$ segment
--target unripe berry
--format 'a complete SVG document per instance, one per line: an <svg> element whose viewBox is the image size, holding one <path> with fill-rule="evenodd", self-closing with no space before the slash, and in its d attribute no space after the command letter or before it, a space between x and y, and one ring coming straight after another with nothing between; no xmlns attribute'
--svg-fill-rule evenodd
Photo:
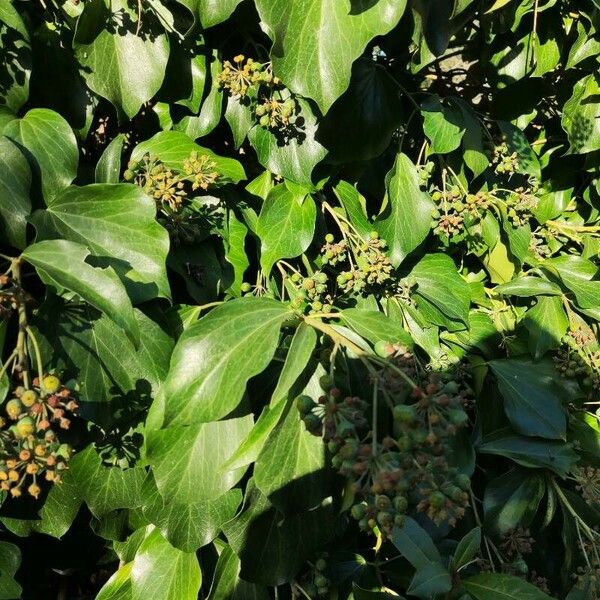
<svg viewBox="0 0 600 600"><path fill-rule="evenodd" d="M435 491L431 494L429 498L429 502L432 507L436 509L442 509L446 504L446 497L443 493Z"/></svg>
<svg viewBox="0 0 600 600"><path fill-rule="evenodd" d="M17 423L15 427L15 436L22 439L31 436L35 431L35 424L32 418L26 416L20 419Z"/></svg>
<svg viewBox="0 0 600 600"><path fill-rule="evenodd" d="M241 286L241 292L246 293L250 292L252 288L251 284L244 282Z"/></svg>
<svg viewBox="0 0 600 600"><path fill-rule="evenodd" d="M470 490L471 485L470 483L470 479L465 473L460 473L453 479L458 487L465 492Z"/></svg>
<svg viewBox="0 0 600 600"><path fill-rule="evenodd" d="M524 575L528 573L529 569L529 568L526 562L522 559L518 559L513 563L513 567L517 573Z"/></svg>
<svg viewBox="0 0 600 600"><path fill-rule="evenodd" d="M16 420L22 412L22 406L20 400L15 398L8 401L5 408L7 414L11 420Z"/></svg>
<svg viewBox="0 0 600 600"><path fill-rule="evenodd" d="M325 236L326 243L333 243L334 241L334 236L330 233Z"/></svg>
<svg viewBox="0 0 600 600"><path fill-rule="evenodd" d="M260 118L259 123L262 127L268 127L270 123L270 119L268 115L265 115Z"/></svg>
<svg viewBox="0 0 600 600"><path fill-rule="evenodd" d="M353 518L357 520L361 520L365 515L366 511L366 507L365 504L356 504L352 506L351 510L351 514Z"/></svg>
<svg viewBox="0 0 600 600"><path fill-rule="evenodd" d="M319 571L325 571L326 567L327 569L327 564L325 560L321 558L322 559L318 559L315 564L315 568Z"/></svg>
<svg viewBox="0 0 600 600"><path fill-rule="evenodd" d="M415 407L411 405L396 405L393 409L393 416L396 421L403 423L409 423L413 421L416 415Z"/></svg>
<svg viewBox="0 0 600 600"><path fill-rule="evenodd" d="M28 390L22 393L20 400L22 404L26 407L30 407L37 402L38 398L38 394L33 390Z"/></svg>
<svg viewBox="0 0 600 600"><path fill-rule="evenodd" d="M306 414L310 412L316 405L316 404L311 397L306 395L301 395L296 400L296 406L298 410L301 414Z"/></svg>
<svg viewBox="0 0 600 600"><path fill-rule="evenodd" d="M40 493L41 493L41 489L37 484L33 483L28 488L28 493L36 499L37 499Z"/></svg>
<svg viewBox="0 0 600 600"><path fill-rule="evenodd" d="M42 389L47 393L52 394L56 393L59 389L61 385L60 381L57 376L51 375L47 375L42 382Z"/></svg>
<svg viewBox="0 0 600 600"><path fill-rule="evenodd" d="M318 588L325 588L329 585L329 580L324 576L319 574L315 578L315 586L316 584Z"/></svg>
<svg viewBox="0 0 600 600"><path fill-rule="evenodd" d="M396 496L393 501L393 503L394 509L398 512L403 513L407 510L408 504L408 502L406 498L402 496Z"/></svg>

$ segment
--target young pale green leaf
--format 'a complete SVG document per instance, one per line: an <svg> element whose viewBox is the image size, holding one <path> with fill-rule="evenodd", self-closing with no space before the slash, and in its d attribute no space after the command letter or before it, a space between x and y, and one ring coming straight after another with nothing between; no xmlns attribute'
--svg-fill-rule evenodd
<svg viewBox="0 0 600 600"><path fill-rule="evenodd" d="M432 562L419 568L418 568L413 578L407 591L408 594L423 599L431 599L435 598L440 594L444 594L450 591L452 587L452 581L450 575L441 563L436 562Z"/></svg>
<svg viewBox="0 0 600 600"><path fill-rule="evenodd" d="M287 514L312 508L330 494L329 485L330 478L326 468L325 450L321 439L308 431L302 422L295 407L292 408L270 435L257 458L254 468L254 478L257 488L279 509Z"/></svg>
<svg viewBox="0 0 600 600"><path fill-rule="evenodd" d="M561 399L552 389L545 380L537 380L534 375L536 367L535 363L514 359L498 359L489 363L496 377L500 391L504 399L504 407L506 414L516 430L525 435L541 437L551 439L566 439L566 413L562 405Z"/></svg>
<svg viewBox="0 0 600 600"><path fill-rule="evenodd" d="M242 499L241 490L237 489L230 490L218 498L197 503L182 503L173 500L170 494L165 497L160 495L151 476L149 476L142 490L143 513L145 518L159 529L163 537L175 547L185 552L193 552L209 543L219 534L222 524L233 518Z"/></svg>
<svg viewBox="0 0 600 600"><path fill-rule="evenodd" d="M70 187L51 200L46 211L38 211L34 214L33 221L41 238L50 238L60 236L88 247L92 254L104 264L112 266L124 284L133 302L137 303L158 297L170 297L170 290L166 272L166 259L169 248L169 239L167 231L155 221L155 203L140 187L130 184L92 184L81 187Z"/></svg>
<svg viewBox="0 0 600 600"><path fill-rule="evenodd" d="M175 548L163 538L157 528L148 535L139 548L133 561L131 576L132 600L146 600L153 597L163 600L197 600L202 578L199 564L195 553L187 553Z"/></svg>
<svg viewBox="0 0 600 600"><path fill-rule="evenodd" d="M511 295L519 297L526 297L547 295L558 296L563 293L558 285L540 277L527 276L523 276L501 285L495 286L494 293L505 295Z"/></svg>
<svg viewBox="0 0 600 600"><path fill-rule="evenodd" d="M523 466L531 468L548 468L564 478L579 458L571 445L560 441L535 439L513 434L507 431L502 431L497 434L483 438L482 443L478 445L477 450L481 453L499 455L510 459Z"/></svg>
<svg viewBox="0 0 600 600"><path fill-rule="evenodd" d="M270 171L283 177L287 180L312 188L312 174L315 167L327 154L327 150L317 138L317 119L307 101L302 99L295 99L300 111L294 129L288 134L270 130L259 125L255 125L248 133L248 138L258 157L261 164Z"/></svg>
<svg viewBox="0 0 600 600"><path fill-rule="evenodd" d="M404 0L382 0L375 3L371 2L343 0L333 4L324 0L308 0L301 4L278 0L257 0L256 5L261 19L265 24L274 44L271 54L275 73L297 94L311 98L316 102L322 113L326 113L333 103L347 88L350 82L352 62L362 54L366 46L374 37L386 34L397 24L404 11L406 4Z"/></svg>
<svg viewBox="0 0 600 600"><path fill-rule="evenodd" d="M424 241L430 230L432 212L434 207L433 202L427 193L421 190L419 177L415 166L405 154L400 153L397 157L393 168L388 175L388 204L384 211L375 222L374 227L388 244L390 260L396 268L404 259Z"/></svg>
<svg viewBox="0 0 600 600"><path fill-rule="evenodd" d="M102 154L96 166L95 173L95 183L119 183L121 170L121 161L125 140L125 135L120 133L111 141Z"/></svg>
<svg viewBox="0 0 600 600"><path fill-rule="evenodd" d="M458 109L451 105L443 105L438 96L429 96L421 105L421 113L424 119L424 130L425 134L430 140L430 151L434 154L445 154L456 150L460 145L465 131L465 127L462 116L462 112Z"/></svg>
<svg viewBox="0 0 600 600"><path fill-rule="evenodd" d="M21 560L21 552L17 546L11 543L4 541L0 541L0 600L13 600L16 598L21 598L22 590L21 586L14 578L16 573L20 566Z"/></svg>
<svg viewBox="0 0 600 600"><path fill-rule="evenodd" d="M197 0L199 17L203 28L208 28L218 24L228 19L231 15L241 0Z"/></svg>
<svg viewBox="0 0 600 600"><path fill-rule="evenodd" d="M481 543L481 527L475 527L462 538L459 542L454 553L451 563L452 568L454 571L458 571L463 567L471 562L475 557L479 555Z"/></svg>
<svg viewBox="0 0 600 600"><path fill-rule="evenodd" d="M276 261L282 258L290 258L298 256L307 249L313 238L316 216L316 208L313 199L309 196L292 192L282 184L275 187L269 194L262 207L257 224L257 234L261 240L261 265L265 274L269 274Z"/></svg>
<svg viewBox="0 0 600 600"><path fill-rule="evenodd" d="M218 186L230 183L237 183L246 178L243 167L237 160L217 155L212 150L199 146L186 133L179 131L161 131L148 140L142 142L135 147L131 156L131 160L140 162L146 154L161 160L167 167L183 171L183 163L194 152L201 156L206 155L215 165L215 169L220 175L214 185Z"/></svg>
<svg viewBox="0 0 600 600"><path fill-rule="evenodd" d="M541 501L546 491L546 486L543 476L535 471L529 471L519 468L515 468L490 481L485 490L484 501L484 509L486 525L498 533L503 534L520 526L527 527L536 515Z"/></svg>
<svg viewBox="0 0 600 600"><path fill-rule="evenodd" d="M0 229L10 244L21 249L26 246L26 234L27 218L31 212L30 189L32 177L28 162L24 155L12 141L6 137L0 136L0 196L2 200L0 204Z"/></svg>
<svg viewBox="0 0 600 600"><path fill-rule="evenodd" d="M282 323L290 314L286 306L276 301L263 298L244 298L230 301L212 310L209 314L192 325L183 333L174 350L168 376L162 389L162 396L168 399L164 411L164 426L191 425L222 418L236 408L242 397L248 380L265 369L273 357L279 338L279 330Z"/></svg>
<svg viewBox="0 0 600 600"><path fill-rule="evenodd" d="M414 519L407 517L402 528L394 527L392 534L392 542L402 555L418 570L423 568L432 563L437 563L441 565L442 559L433 541L429 535Z"/></svg>
<svg viewBox="0 0 600 600"><path fill-rule="evenodd" d="M73 181L77 173L79 155L76 138L71 128L65 119L56 112L46 109L31 109L23 118L12 121L4 128L4 134L16 143L25 148L34 173L39 173L41 189L44 199L48 203Z"/></svg>
<svg viewBox="0 0 600 600"><path fill-rule="evenodd" d="M413 346L413 342L409 334L403 328L399 322L395 321L381 312L354 308L350 308L342 311L342 321L361 336L373 344L381 341L396 344L401 344L410 348Z"/></svg>
<svg viewBox="0 0 600 600"><path fill-rule="evenodd" d="M222 467L250 431L253 425L252 414L243 417L180 427L170 427L156 431L147 431L147 459L153 470L154 477L158 490L163 497L180 504L205 502L215 500L223 495L237 483L244 473L245 468L230 470Z"/></svg>
<svg viewBox="0 0 600 600"><path fill-rule="evenodd" d="M133 562L129 562L118 569L103 586L96 597L96 600L131 600L132 596L131 575L133 566Z"/></svg>
<svg viewBox="0 0 600 600"><path fill-rule="evenodd" d="M430 254L423 257L412 270L410 276L416 283L414 294L417 306L428 321L443 326L450 330L464 329L468 322L471 293L469 285L459 274L451 257L444 254Z"/></svg>
<svg viewBox="0 0 600 600"><path fill-rule="evenodd" d="M523 324L529 333L528 343L531 354L535 360L540 359L547 351L559 348L562 338L567 330L569 322L561 299L556 296L540 296L536 305L528 310L523 320Z"/></svg>
<svg viewBox="0 0 600 600"><path fill-rule="evenodd" d="M478 600L552 600L552 598L530 583L521 578L515 576L497 573L484 573L470 577L462 582L467 591Z"/></svg>
<svg viewBox="0 0 600 600"><path fill-rule="evenodd" d="M140 335L139 329L130 300L123 285L111 267L106 269L94 268L85 261L89 254L86 247L78 243L65 240L47 240L29 246L22 255L24 259L35 267L40 277L46 284L54 287L59 291L63 288L76 293L84 300L105 314L124 330L137 347Z"/></svg>
<svg viewBox="0 0 600 600"><path fill-rule="evenodd" d="M138 21L137 11L125 0L108 0L109 9L102 27L96 35L86 39L79 31L75 39L75 54L82 67L83 76L87 84L94 92L110 101L116 109L131 118L139 111L142 105L153 97L160 88L164 77L169 55L169 39L163 32L156 35L156 26L148 21L155 18L146 12L142 20ZM81 18L86 21L87 4Z"/></svg>

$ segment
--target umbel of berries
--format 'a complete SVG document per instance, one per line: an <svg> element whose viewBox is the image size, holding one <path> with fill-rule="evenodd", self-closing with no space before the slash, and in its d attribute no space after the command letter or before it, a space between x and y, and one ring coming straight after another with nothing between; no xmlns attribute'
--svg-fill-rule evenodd
<svg viewBox="0 0 600 600"><path fill-rule="evenodd" d="M67 444L61 444L56 431L69 429L71 421L69 417L77 411L78 406L69 389L63 386L58 377L54 375L47 375L40 380L35 377L30 388L19 386L13 390L13 396L6 403L4 407L6 418L2 417L0 436L0 489L16 497L21 496L24 489L36 499L41 493L40 480L55 483L61 482L61 473L66 469L72 450Z"/></svg>

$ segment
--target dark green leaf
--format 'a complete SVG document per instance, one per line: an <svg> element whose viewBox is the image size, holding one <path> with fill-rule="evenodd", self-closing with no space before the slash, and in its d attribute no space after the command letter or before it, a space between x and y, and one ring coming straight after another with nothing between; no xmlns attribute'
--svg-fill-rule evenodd
<svg viewBox="0 0 600 600"><path fill-rule="evenodd" d="M515 576L496 573L485 573L473 576L463 581L463 584L470 594L479 600L552 600L551 597L542 592L540 589L520 578Z"/></svg>

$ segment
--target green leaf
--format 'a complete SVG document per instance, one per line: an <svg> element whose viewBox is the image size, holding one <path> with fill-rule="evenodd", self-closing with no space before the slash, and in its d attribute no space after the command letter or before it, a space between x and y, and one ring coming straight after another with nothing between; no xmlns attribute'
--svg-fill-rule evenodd
<svg viewBox="0 0 600 600"><path fill-rule="evenodd" d="M244 417L181 427L170 427L156 431L147 431L147 459L151 466L158 490L163 497L180 504L197 503L216 500L233 487L243 475L245 469L226 470L222 467L252 428L253 420L251 414Z"/></svg>
<svg viewBox="0 0 600 600"><path fill-rule="evenodd" d="M350 308L341 312L342 316L342 321L361 336L373 344L381 341L394 344L398 343L409 347L413 347L413 342L409 334L405 331L400 323L392 319L380 311L365 310L354 308Z"/></svg>
<svg viewBox="0 0 600 600"><path fill-rule="evenodd" d="M261 240L261 265L265 274L269 274L273 266L279 259L296 257L303 253L309 246L313 238L316 216L316 207L313 199L309 196L292 192L283 184L275 187L269 194L262 207L257 224L256 232ZM294 234L290 235L291 230Z"/></svg>
<svg viewBox="0 0 600 600"><path fill-rule="evenodd" d="M390 260L396 268L404 259L424 241L430 230L431 220L434 204L428 194L421 190L419 177L415 166L407 156L401 153L397 157L393 168L387 176L388 186L388 204L382 214L378 216L374 226L388 244Z"/></svg>
<svg viewBox="0 0 600 600"><path fill-rule="evenodd" d="M254 468L254 478L257 488L269 498L270 502L285 513L296 512L313 508L330 493L328 482L330 478L326 470L325 450L321 439L308 431L300 419L297 410L293 407L269 436L256 461Z"/></svg>
<svg viewBox="0 0 600 600"><path fill-rule="evenodd" d="M135 402L144 405L166 375L168 364L174 341L155 323L138 310L134 311L140 333L140 344L137 350L119 326L85 303L70 302L54 297L44 302L33 323L41 346L46 370L54 369L77 381L79 397L83 402L96 403L96 410L109 409L102 405L116 396L120 396L120 402Z"/></svg>
<svg viewBox="0 0 600 600"><path fill-rule="evenodd" d="M563 255L544 262L544 268L554 273L558 274L562 282L575 296L578 305L583 309L590 309L597 308L598 304L598 298L600 294L600 281L594 279L597 277L598 269L593 262L578 256Z"/></svg>
<svg viewBox="0 0 600 600"><path fill-rule="evenodd" d="M14 577L20 566L21 560L21 552L16 545L4 541L0 541L0 600L13 600L16 598L21 598L22 590L21 586L15 581Z"/></svg>
<svg viewBox="0 0 600 600"><path fill-rule="evenodd" d="M600 104L597 99L600 94L600 79L597 74L591 73L585 77L576 81L571 98L564 104L561 123L563 128L567 133L570 144L569 152L579 154L594 151L600 148Z"/></svg>
<svg viewBox="0 0 600 600"><path fill-rule="evenodd" d="M274 71L295 93L314 99L324 114L350 84L352 62L360 56L369 42L375 37L388 33L398 22L404 11L406 3L402 0L381 0L377 3L345 0L331 4L323 0L308 0L301 4L287 2L283 0L256 0L256 5L261 19L274 43L271 54Z"/></svg>
<svg viewBox="0 0 600 600"><path fill-rule="evenodd" d="M195 553L187 553L175 548L161 536L160 531L156 529L148 535L139 548L133 561L131 576L132 600L145 600L154 597L164 600L197 600L201 582L201 571Z"/></svg>
<svg viewBox="0 0 600 600"><path fill-rule="evenodd" d="M366 237L373 230L373 226L368 219L365 199L358 191L355 187L346 181L340 180L334 189L335 194L341 204L344 208L347 216L359 235Z"/></svg>
<svg viewBox="0 0 600 600"><path fill-rule="evenodd" d="M92 184L81 187L70 187L51 200L46 211L37 211L32 218L41 238L62 237L88 247L92 254L104 263L113 267L123 282L132 300L136 303L158 297L171 297L166 271L166 258L169 247L168 232L155 221L155 202L134 184Z"/></svg>
<svg viewBox="0 0 600 600"><path fill-rule="evenodd" d="M353 65L350 85L343 95L336 101L327 114L326 118L320 123L317 138L329 151L328 162L340 163L371 159L380 155L389 145L394 131L402 120L402 107L399 97L396 84L384 68L370 58L360 58Z"/></svg>
<svg viewBox="0 0 600 600"><path fill-rule="evenodd" d="M231 15L241 0L198 0L198 8L201 25L205 28L208 28L218 24L228 19Z"/></svg>
<svg viewBox="0 0 600 600"><path fill-rule="evenodd" d="M105 149L96 166L95 173L95 183L119 183L121 168L121 159L125 142L125 138L124 134L118 134Z"/></svg>
<svg viewBox="0 0 600 600"><path fill-rule="evenodd" d="M410 277L416 284L413 294L418 308L425 317L431 322L445 327L451 331L465 328L468 323L471 292L469 285L459 274L452 258L444 254L428 254L421 259L411 272Z"/></svg>
<svg viewBox="0 0 600 600"><path fill-rule="evenodd" d="M219 172L219 177L214 185L217 186L229 183L237 183L246 178L242 165L234 159L219 156L210 150L198 145L187 135L180 131L163 131L158 133L151 138L137 145L132 152L131 159L138 162L147 154L159 159L169 168L181 171L185 160L189 158L191 153L195 152L200 156L205 155L216 164L215 169Z"/></svg>
<svg viewBox="0 0 600 600"><path fill-rule="evenodd" d="M227 234L225 239L226 247L225 259L232 265L234 273L234 280L228 290L238 297L241 293L241 286L243 282L244 273L250 264L245 248L246 236L249 230L244 223L238 219L234 212L230 211L228 216L227 227Z"/></svg>
<svg viewBox="0 0 600 600"><path fill-rule="evenodd" d="M150 475L142 491L144 517L157 526L163 537L175 547L185 552L193 552L211 542L219 533L223 524L233 518L242 500L242 495L240 489L232 489L217 498L196 503L184 503L175 501L169 493L166 498L160 495Z"/></svg>
<svg viewBox="0 0 600 600"><path fill-rule="evenodd" d="M504 409L510 421L517 431L526 435L553 439L566 439L566 413L562 405L561 398L553 392L551 387L545 380L536 378L535 373L536 365L527 361L512 359L499 359L489 363L496 377L500 391L504 399Z"/></svg>
<svg viewBox="0 0 600 600"><path fill-rule="evenodd" d="M93 27L101 27L99 33L86 40L79 28L75 40L75 55L81 65L83 76L87 84L94 92L110 101L116 109L131 118L139 111L142 105L153 97L160 88L164 77L169 55L169 38L163 33L156 34L156 26L153 15L146 11L142 20L138 22L137 11L125 0L106 0L107 10L102 14L100 23L96 23ZM85 20L88 8L86 4L81 20ZM99 17L94 14L91 19Z"/></svg>
<svg viewBox="0 0 600 600"><path fill-rule="evenodd" d="M67 121L56 112L46 109L32 109L21 119L11 121L4 130L4 134L19 145L24 147L34 173L41 180L41 191L47 204L74 180L77 173L79 155L76 138Z"/></svg>
<svg viewBox="0 0 600 600"><path fill-rule="evenodd" d="M15 144L6 137L0 136L0 196L2 200L0 204L0 227L7 241L12 245L21 249L26 246L26 234L27 218L31 211L31 202L29 196L32 176L27 160Z"/></svg>
<svg viewBox="0 0 600 600"><path fill-rule="evenodd" d="M552 598L544 593L538 588L521 578L515 576L496 573L485 573L473 576L463 581L464 586L470 594L474 596L477 600L552 600Z"/></svg>
<svg viewBox="0 0 600 600"><path fill-rule="evenodd" d="M561 298L554 296L541 296L534 307L528 310L523 320L523 324L529 333L528 343L531 354L536 360L540 358L548 351L559 347L562 339L567 330L569 322Z"/></svg>
<svg viewBox="0 0 600 600"><path fill-rule="evenodd" d="M477 448L478 452L503 456L510 459L523 466L531 468L549 468L564 478L579 458L570 444L552 440L545 440L529 438L503 431L495 435L485 437Z"/></svg>
<svg viewBox="0 0 600 600"><path fill-rule="evenodd" d="M429 96L421 105L421 110L424 120L424 132L430 141L430 152L433 154L445 154L454 151L460 146L465 130L465 126L462 117L462 112L458 109L451 105L443 105L438 96Z"/></svg>
<svg viewBox="0 0 600 600"><path fill-rule="evenodd" d="M432 562L420 568L418 568L413 578L407 591L408 594L425 599L430 599L434 598L439 594L443 594L449 592L452 587L452 581L449 573L440 563Z"/></svg>
<svg viewBox="0 0 600 600"><path fill-rule="evenodd" d="M248 379L264 370L272 359L278 342L280 326L289 313L287 308L279 302L264 298L244 298L230 301L214 309L207 315L189 327L180 338L173 353L169 373L162 389L162 396L169 399L164 410L164 426L191 425L222 418L236 408L242 398Z"/></svg>
<svg viewBox="0 0 600 600"><path fill-rule="evenodd" d="M507 295L511 295L519 297L526 297L546 295L556 296L560 296L562 292L559 286L545 279L531 276L523 276L495 287L494 292L498 294Z"/></svg>
<svg viewBox="0 0 600 600"><path fill-rule="evenodd" d="M18 111L27 100L29 95L29 87L31 72L32 54L29 33L16 7L10 2L3 2L0 8L0 54L3 58L2 83L0 87L0 105L4 105L14 112Z"/></svg>
<svg viewBox="0 0 600 600"><path fill-rule="evenodd" d="M256 152L260 163L271 172L291 181L312 188L312 174L315 167L327 154L327 150L320 142L317 135L317 118L307 101L300 98L295 98L299 111L295 124L282 131L273 131L256 124L248 133L248 140Z"/></svg>
<svg viewBox="0 0 600 600"><path fill-rule="evenodd" d="M30 245L22 255L24 259L35 267L41 279L58 290L64 288L77 294L88 303L104 313L123 329L136 346L139 342L140 333L133 309L124 287L112 268L102 269L92 267L85 260L90 255L85 247L80 244L64 240L49 240Z"/></svg>
<svg viewBox="0 0 600 600"><path fill-rule="evenodd" d="M496 532L501 535L520 526L527 527L536 515L541 501L546 491L546 485L543 476L535 471L528 471L514 467L512 470L490 481L486 487L484 499L484 509L486 524Z"/></svg>
<svg viewBox="0 0 600 600"><path fill-rule="evenodd" d="M459 542L455 550L451 563L453 570L458 571L463 567L470 563L475 557L479 555L481 544L481 527L475 527L464 536Z"/></svg>
<svg viewBox="0 0 600 600"><path fill-rule="evenodd" d="M536 436L551 439L566 439L567 417L560 397L553 392L551 383L542 378L535 378L535 365L527 361L512 359L490 360L490 366L496 377L500 391L504 399L504 411L517 431L526 435Z"/></svg>
<svg viewBox="0 0 600 600"><path fill-rule="evenodd" d="M131 577L131 573L133 566L133 561L124 565L117 570L104 585L96 597L96 600L131 600L132 596Z"/></svg>
<svg viewBox="0 0 600 600"><path fill-rule="evenodd" d="M402 528L394 527L392 534L392 542L402 555L418 570L423 568L430 564L435 563L441 564L441 557L430 536L414 519L407 517Z"/></svg>

